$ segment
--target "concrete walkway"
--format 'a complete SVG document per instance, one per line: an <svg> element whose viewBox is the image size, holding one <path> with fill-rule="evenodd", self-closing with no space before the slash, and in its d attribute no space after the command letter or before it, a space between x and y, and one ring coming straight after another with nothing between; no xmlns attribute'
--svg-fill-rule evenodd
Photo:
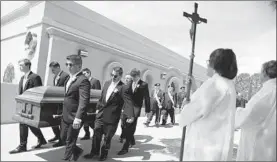
<svg viewBox="0 0 277 162"><path fill-rule="evenodd" d="M113 139L111 148L108 159L105 161L178 161L180 148L181 134L181 130L177 123L175 126L169 125L158 128L154 126L150 125L147 129L143 124L146 118L144 117L139 117L138 125L135 138L136 138L136 145L132 148L128 154L121 156L115 154L121 149L122 145L118 140L122 129L118 127L116 134ZM8 152L18 146L19 142L19 124L6 124L1 126L1 161L60 161L63 156L64 151L64 147L52 148L51 142L40 149L33 150L31 146L36 144L37 140L35 136L29 130L28 147L28 151L23 153L15 154L10 155ZM91 144L91 140L82 141L78 139L78 145L84 149L84 155L90 151ZM42 131L46 139L49 139L53 137L53 133L51 128L43 128ZM239 140L239 132L235 132L235 145L237 145ZM82 128L79 137L81 137L85 134ZM86 160L81 157L78 161L92 161L90 160ZM178 114L175 118L178 119Z"/></svg>

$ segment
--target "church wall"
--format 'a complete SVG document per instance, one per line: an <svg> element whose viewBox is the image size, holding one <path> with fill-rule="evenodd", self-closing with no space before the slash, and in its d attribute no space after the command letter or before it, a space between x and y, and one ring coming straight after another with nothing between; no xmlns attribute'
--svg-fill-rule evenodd
<svg viewBox="0 0 277 162"><path fill-rule="evenodd" d="M188 59L184 58L164 47L122 26L74 2L68 2L49 1L45 2L29 2L29 4L9 16L1 19L1 101L1 116L2 118L1 123L15 122L11 118L15 109L15 97L17 93L18 83L22 75L17 64L19 59L27 57L24 43L27 31L38 34L37 45L35 53L31 56L32 65L31 70L41 76L44 85L52 85L53 76L49 70L48 64L54 60L59 62L63 70L67 72L65 65L65 57L71 54L77 54L79 48L88 52L88 56L83 59L83 67L89 68L92 72L92 75L99 80L103 84L105 80L110 79L109 75L112 67L119 65L123 67L124 71L124 75L133 68L137 68L141 70L141 78L145 81L149 82L149 89L152 90L155 83L160 83L163 90L167 90L167 85L172 81L181 86L185 75L188 70L189 63ZM3 83L3 76L6 68L9 63L13 63L14 77L7 83ZM194 71L195 79L204 81L206 78L203 74L204 68L194 64Z"/></svg>

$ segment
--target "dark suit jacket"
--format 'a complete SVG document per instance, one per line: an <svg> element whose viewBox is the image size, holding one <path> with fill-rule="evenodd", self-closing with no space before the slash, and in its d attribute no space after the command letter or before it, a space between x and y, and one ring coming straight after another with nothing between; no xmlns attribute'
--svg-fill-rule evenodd
<svg viewBox="0 0 277 162"><path fill-rule="evenodd" d="M53 84L54 86L63 87L65 86L65 82L68 80L69 76L69 74L63 71L58 75L54 76L53 80ZM57 76L59 78L56 85L55 84L55 80Z"/></svg>
<svg viewBox="0 0 277 162"><path fill-rule="evenodd" d="M167 92L165 94L164 104L163 102L163 108L168 109L173 109L173 105L175 108L177 104L177 94L175 93L173 93L172 98L173 96L174 105L172 102Z"/></svg>
<svg viewBox="0 0 277 162"><path fill-rule="evenodd" d="M183 101L187 95L186 96L186 92L182 93L184 92L179 92L177 96L177 104L181 106L183 102Z"/></svg>
<svg viewBox="0 0 277 162"><path fill-rule="evenodd" d="M24 76L21 77L19 84L19 95L20 95L25 91L28 89L40 86L42 86L41 76L40 78L40 76L36 74L31 71L28 76L27 78L28 78L25 84L24 90L23 87L23 82Z"/></svg>
<svg viewBox="0 0 277 162"><path fill-rule="evenodd" d="M63 120L68 123L73 123L74 119L77 118L82 120L83 121L86 114L87 110L90 100L90 83L88 79L81 73L79 73L69 87L67 92L65 92L65 96L63 104L63 111L62 116L63 114ZM68 79L65 83L65 84L66 85L69 79L68 77ZM65 90L66 90L66 86L65 86Z"/></svg>
<svg viewBox="0 0 277 162"><path fill-rule="evenodd" d="M159 109L157 100L156 99L154 95L155 90L154 89L151 93L151 110L155 110ZM161 104L163 104L164 98L164 92L161 90L160 89L157 95Z"/></svg>
<svg viewBox="0 0 277 162"><path fill-rule="evenodd" d="M110 80L105 82L101 95L101 96L97 105L97 109L99 110L98 114L96 116L96 122L101 123L114 124L118 124L118 123L120 119L121 112L124 107L128 107L133 108L133 102L132 104L131 94L126 85L121 81L118 84L115 89L112 93L106 103L106 97L107 91L112 81Z"/></svg>
<svg viewBox="0 0 277 162"><path fill-rule="evenodd" d="M100 81L94 78L93 77L90 81L91 85L91 89L96 89L101 90L101 86Z"/></svg>
<svg viewBox="0 0 277 162"><path fill-rule="evenodd" d="M145 102L145 112L148 113L150 112L150 101L148 85L147 83L141 80L139 80L138 83L138 87L136 87L133 93L132 97L134 104L134 113L135 117L139 117L140 116L141 108L143 104L143 99ZM131 82L131 88L133 83L134 82Z"/></svg>

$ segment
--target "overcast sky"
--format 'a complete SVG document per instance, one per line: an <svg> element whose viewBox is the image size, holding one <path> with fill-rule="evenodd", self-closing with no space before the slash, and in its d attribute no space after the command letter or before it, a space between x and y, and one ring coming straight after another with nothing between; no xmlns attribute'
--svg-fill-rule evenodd
<svg viewBox="0 0 277 162"><path fill-rule="evenodd" d="M259 1L238 1L222 2L216 1L198 2L199 5L198 10L200 16L208 19L208 24L199 24L197 28L195 55L195 61L201 65L206 67L206 61L213 50L217 48L231 48L236 53L239 67L239 73L243 72L254 73L260 71L261 64L272 59L276 60L276 14L269 2ZM191 47L191 43L189 35L189 30L191 25L189 20L182 16L184 11L192 13L194 9L194 2L192 1L111 1L75 1L78 3L128 28L160 44L185 57L189 58ZM5 2L1 1L1 16L6 13L23 4L22 2Z"/></svg>

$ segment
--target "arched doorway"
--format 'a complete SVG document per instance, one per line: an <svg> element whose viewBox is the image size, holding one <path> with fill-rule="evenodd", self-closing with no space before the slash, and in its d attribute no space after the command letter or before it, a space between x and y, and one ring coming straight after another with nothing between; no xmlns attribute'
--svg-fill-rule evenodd
<svg viewBox="0 0 277 162"><path fill-rule="evenodd" d="M168 87L168 85L173 85L175 92L177 92L178 93L180 89L180 87L182 84L180 83L182 83L180 79L176 77L172 76L174 77L170 77L168 80L166 85L165 86L165 91L167 91Z"/></svg>
<svg viewBox="0 0 277 162"><path fill-rule="evenodd" d="M147 70L143 72L142 76L142 80L146 82L147 83L148 83L149 92L151 92L153 89L153 78L151 74L152 74L151 70Z"/></svg>
<svg viewBox="0 0 277 162"><path fill-rule="evenodd" d="M107 63L104 68L103 75L102 85L108 80L112 77L110 77L110 73L111 73L113 68L117 66L119 66L123 68L123 72L124 72L124 68L122 64L118 62L113 61L108 63Z"/></svg>

